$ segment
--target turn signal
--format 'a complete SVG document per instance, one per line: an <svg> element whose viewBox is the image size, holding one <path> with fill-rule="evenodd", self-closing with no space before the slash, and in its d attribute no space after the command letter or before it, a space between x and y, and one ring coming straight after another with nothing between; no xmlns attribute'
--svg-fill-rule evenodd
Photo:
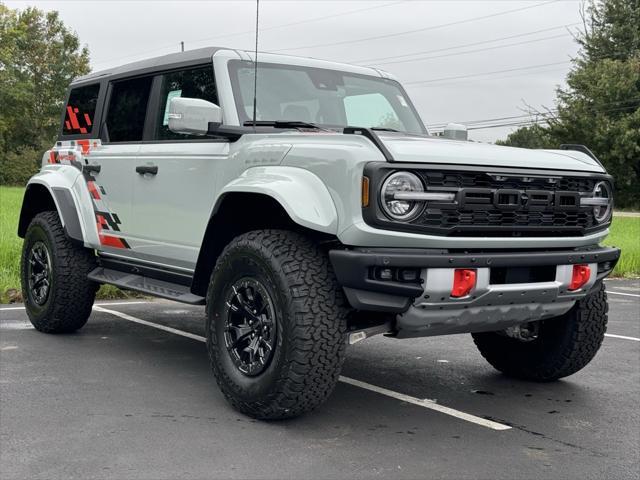
<svg viewBox="0 0 640 480"><path fill-rule="evenodd" d="M468 295L475 286L477 273L476 269L455 269L454 273L453 286L451 292L451 297L460 298Z"/></svg>
<svg viewBox="0 0 640 480"><path fill-rule="evenodd" d="M361 199L362 207L368 207L369 205L369 178L365 176L362 177L361 195Z"/></svg>
<svg viewBox="0 0 640 480"><path fill-rule="evenodd" d="M591 271L589 266L585 264L579 264L573 266L572 277L568 290L573 291L577 290L584 286L590 279Z"/></svg>

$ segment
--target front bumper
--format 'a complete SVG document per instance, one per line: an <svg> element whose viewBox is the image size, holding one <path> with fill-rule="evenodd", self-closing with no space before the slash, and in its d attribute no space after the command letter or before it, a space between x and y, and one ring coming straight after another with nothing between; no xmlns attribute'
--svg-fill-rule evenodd
<svg viewBox="0 0 640 480"><path fill-rule="evenodd" d="M619 258L620 250L616 248L594 246L586 248L567 250L459 253L442 250L398 249L369 249L331 250L330 255L338 281L342 286L351 305L358 310L395 313L396 332L400 336L423 336L498 330L514 325L561 315L570 309L576 301L585 296L592 287L610 273ZM492 274L492 269L502 269L545 266L552 268L551 277L543 281L501 282ZM455 298L450 296L455 268L477 268L477 281L474 289L467 297ZM374 273L376 268L402 269L407 268L420 269L420 278L414 282L404 282L396 280L380 280ZM589 264L591 275L587 284L577 291L568 291L573 264Z"/></svg>

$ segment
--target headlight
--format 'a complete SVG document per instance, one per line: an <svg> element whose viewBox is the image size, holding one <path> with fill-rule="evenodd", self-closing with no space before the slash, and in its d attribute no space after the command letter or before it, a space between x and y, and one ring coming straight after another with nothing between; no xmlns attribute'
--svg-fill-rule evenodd
<svg viewBox="0 0 640 480"><path fill-rule="evenodd" d="M408 172L396 172L387 177L381 188L381 202L383 210L391 219L399 221L408 221L416 217L424 206L424 202L401 199L403 200L395 199L395 194L401 192L423 192L424 188L422 182L415 174Z"/></svg>
<svg viewBox="0 0 640 480"><path fill-rule="evenodd" d="M593 210L595 219L599 224L609 219L613 206L613 197L611 188L608 182L602 181L595 185L593 193L593 198L598 199L602 199L603 204L594 206ZM603 202L606 198L606 203Z"/></svg>

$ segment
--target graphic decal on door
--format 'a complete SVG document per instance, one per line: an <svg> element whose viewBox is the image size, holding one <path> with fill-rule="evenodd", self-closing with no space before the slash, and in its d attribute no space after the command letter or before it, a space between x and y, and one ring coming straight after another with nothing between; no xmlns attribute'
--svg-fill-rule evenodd
<svg viewBox="0 0 640 480"><path fill-rule="evenodd" d="M101 148L101 140L83 140L59 141L53 149L45 153L42 163L51 164L66 164L76 167L81 171L87 185L92 201L98 235L101 245L108 247L123 249L131 248L126 240L117 234L120 230L121 221L117 214L111 211L105 198L107 194L105 188L97 183L91 172L82 167L89 164L88 159L91 151Z"/></svg>

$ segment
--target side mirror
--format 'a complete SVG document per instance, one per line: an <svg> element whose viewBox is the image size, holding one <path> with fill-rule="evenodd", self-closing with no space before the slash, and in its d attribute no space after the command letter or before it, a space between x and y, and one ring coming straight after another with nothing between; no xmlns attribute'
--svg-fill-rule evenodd
<svg viewBox="0 0 640 480"><path fill-rule="evenodd" d="M443 137L448 139L459 140L464 140L464 141L468 140L468 135L467 128L465 125L453 123L449 123L444 130Z"/></svg>
<svg viewBox="0 0 640 480"><path fill-rule="evenodd" d="M168 125L170 130L175 133L195 135L205 135L209 130L209 124L212 123L218 125L222 124L222 111L219 106L202 99L175 97L170 102L168 117Z"/></svg>

